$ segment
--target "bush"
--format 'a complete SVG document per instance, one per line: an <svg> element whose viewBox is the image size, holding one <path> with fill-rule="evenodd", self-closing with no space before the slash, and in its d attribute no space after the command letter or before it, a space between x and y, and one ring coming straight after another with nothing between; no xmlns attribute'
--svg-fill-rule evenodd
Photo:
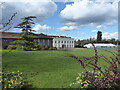
<svg viewBox="0 0 120 90"><path fill-rule="evenodd" d="M48 46L45 46L44 50L48 50L49 49Z"/></svg>
<svg viewBox="0 0 120 90"><path fill-rule="evenodd" d="M17 72L13 72L3 71L2 74L2 79L0 80L2 83L2 89L15 88L22 88L24 84L24 83L21 76L22 76L22 73L18 71Z"/></svg>
<svg viewBox="0 0 120 90"><path fill-rule="evenodd" d="M37 47L37 50L41 50L42 48L39 44Z"/></svg>
<svg viewBox="0 0 120 90"><path fill-rule="evenodd" d="M76 81L74 83L70 84L70 87L77 86L77 87L79 86L81 88L108 88L119 89L120 87L120 70L118 66L120 63L120 54L115 54L111 52L106 50L108 52L112 53L113 56L109 58L105 57L106 56L100 55L98 57L98 54L96 49L94 46L95 56L88 58L80 59L77 57L73 55L69 55L69 57L71 57L77 60L81 65L84 70L84 72L80 74L79 75L76 79ZM108 62L108 66L104 66L104 70L99 64L98 66L98 62L99 58L103 59L107 64ZM89 72L88 67L92 69L92 71L90 71Z"/></svg>
<svg viewBox="0 0 120 90"><path fill-rule="evenodd" d="M57 48L55 47L50 47L49 50L57 50Z"/></svg>
<svg viewBox="0 0 120 90"><path fill-rule="evenodd" d="M7 46L3 46L3 49L7 49L9 47Z"/></svg>
<svg viewBox="0 0 120 90"><path fill-rule="evenodd" d="M17 46L13 45L9 45L7 49L12 50L18 49L17 48Z"/></svg>
<svg viewBox="0 0 120 90"><path fill-rule="evenodd" d="M12 44L14 44L18 50L22 50L27 51L37 50L37 46L39 49L39 46L36 41L32 41L22 40L15 40L17 41L13 41Z"/></svg>

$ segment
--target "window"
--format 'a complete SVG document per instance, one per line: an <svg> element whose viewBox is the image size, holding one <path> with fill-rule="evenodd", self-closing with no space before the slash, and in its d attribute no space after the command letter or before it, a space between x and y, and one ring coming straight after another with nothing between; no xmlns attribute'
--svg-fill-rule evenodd
<svg viewBox="0 0 120 90"><path fill-rule="evenodd" d="M67 44L66 47L67 49Z"/></svg>
<svg viewBox="0 0 120 90"><path fill-rule="evenodd" d="M63 44L63 41L62 42Z"/></svg>
<svg viewBox="0 0 120 90"><path fill-rule="evenodd" d="M58 45L58 48L60 48L60 45Z"/></svg>
<svg viewBox="0 0 120 90"><path fill-rule="evenodd" d="M43 38L43 45L45 45L45 40Z"/></svg>
<svg viewBox="0 0 120 90"><path fill-rule="evenodd" d="M6 41L8 40L3 40Z"/></svg>
<svg viewBox="0 0 120 90"><path fill-rule="evenodd" d="M57 42L60 43L60 41Z"/></svg>
<svg viewBox="0 0 120 90"><path fill-rule="evenodd" d="M57 41L54 42L57 43Z"/></svg>
<svg viewBox="0 0 120 90"><path fill-rule="evenodd" d="M66 45L64 45L64 48L66 48Z"/></svg>
<svg viewBox="0 0 120 90"><path fill-rule="evenodd" d="M63 42L66 43L66 41Z"/></svg>
<svg viewBox="0 0 120 90"><path fill-rule="evenodd" d="M38 39L38 44L40 44L40 39Z"/></svg>
<svg viewBox="0 0 120 90"><path fill-rule="evenodd" d="M68 44L68 41L67 42Z"/></svg>
<svg viewBox="0 0 120 90"><path fill-rule="evenodd" d="M48 46L50 46L50 40L48 38Z"/></svg>

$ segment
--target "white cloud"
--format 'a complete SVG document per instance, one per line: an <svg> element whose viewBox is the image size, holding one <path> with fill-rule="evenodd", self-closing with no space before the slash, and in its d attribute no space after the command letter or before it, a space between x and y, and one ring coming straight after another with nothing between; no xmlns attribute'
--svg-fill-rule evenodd
<svg viewBox="0 0 120 90"><path fill-rule="evenodd" d="M34 29L37 33L46 31L51 29L51 27L46 25L43 25L37 24L33 27L33 31Z"/></svg>
<svg viewBox="0 0 120 90"><path fill-rule="evenodd" d="M57 9L57 5L55 4L56 3L50 0L46 0L46 2L42 1L44 2L35 2L35 0L30 0L28 3L28 0L27 1L25 0L13 0L18 2L7 2L3 4L4 9L3 7L2 10L2 17L4 21L7 21L13 14L13 13L17 12L17 15L15 17L13 22L18 24L20 22L20 18L22 18L26 16L35 16L37 17L36 21L38 22L42 22L44 20L48 17L53 15Z"/></svg>
<svg viewBox="0 0 120 90"><path fill-rule="evenodd" d="M106 29L106 26L100 25L99 25L95 28L102 30Z"/></svg>
<svg viewBox="0 0 120 90"><path fill-rule="evenodd" d="M78 27L76 26L65 26L57 28L59 31L70 31L78 29Z"/></svg>
<svg viewBox="0 0 120 90"><path fill-rule="evenodd" d="M105 39L112 39L113 38L118 39L118 32L111 33L107 32L105 32L104 34L103 32L102 38Z"/></svg>
<svg viewBox="0 0 120 90"><path fill-rule="evenodd" d="M120 0L95 0L98 2L110 2L117 1L118 2Z"/></svg>
<svg viewBox="0 0 120 90"><path fill-rule="evenodd" d="M57 2L80 2L80 1L83 1L83 0L53 0ZM119 1L119 0L93 0L93 1L96 1L96 2L113 2L113 1ZM92 0L89 0L89 1L92 1ZM84 1L86 1L84 0Z"/></svg>
<svg viewBox="0 0 120 90"><path fill-rule="evenodd" d="M54 0L1 0L1 2L45 2L52 1Z"/></svg>
<svg viewBox="0 0 120 90"><path fill-rule="evenodd" d="M115 2L111 3L107 3L103 2L97 3L91 0L81 0L83 1L75 2L72 4L70 4L66 5L66 6L60 13L60 15L63 19L63 23L70 25L86 25L84 26L89 25L87 26L91 25L91 23L95 25L99 25L106 24L112 22L117 23L117 19L118 3Z"/></svg>
<svg viewBox="0 0 120 90"><path fill-rule="evenodd" d="M93 30L90 32L97 32L97 30Z"/></svg>

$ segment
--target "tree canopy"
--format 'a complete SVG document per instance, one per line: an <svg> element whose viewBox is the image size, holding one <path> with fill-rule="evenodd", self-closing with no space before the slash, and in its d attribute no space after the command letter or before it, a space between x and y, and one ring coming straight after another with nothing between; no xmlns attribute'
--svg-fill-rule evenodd
<svg viewBox="0 0 120 90"><path fill-rule="evenodd" d="M103 32L99 31L97 33L97 41L98 43L102 41L102 33Z"/></svg>
<svg viewBox="0 0 120 90"><path fill-rule="evenodd" d="M22 22L18 24L15 28L20 28L22 32L19 34L20 40L14 41L14 43L21 47L23 50L33 50L36 46L37 48L37 42L34 40L35 36L33 32L34 32L36 31L32 29L32 24L36 24L33 22L34 17L35 18L37 17L33 16L29 16L27 17L21 18Z"/></svg>

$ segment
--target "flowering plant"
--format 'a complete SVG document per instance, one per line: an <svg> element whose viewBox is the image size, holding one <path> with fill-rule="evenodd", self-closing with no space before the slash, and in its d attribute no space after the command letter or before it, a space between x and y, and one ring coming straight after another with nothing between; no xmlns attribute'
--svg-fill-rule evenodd
<svg viewBox="0 0 120 90"><path fill-rule="evenodd" d="M114 56L107 58L106 56L102 55L98 55L98 53L93 43L94 50L95 52L95 56L88 58L80 59L77 57L73 55L69 55L69 57L71 57L77 60L80 64L84 70L84 72L80 74L79 75L76 79L76 81L74 83L70 84L71 87L75 85L80 86L80 88L112 88L116 89L120 88L120 70L118 66L120 63L120 54L118 53L116 54L107 50L106 51L111 53ZM100 59L101 58L103 60L105 60L103 61L109 65L104 66L104 68L101 67L98 63L98 62ZM92 71L90 71L89 72L88 67L92 69Z"/></svg>
<svg viewBox="0 0 120 90"><path fill-rule="evenodd" d="M2 89L5 90L3 89L14 88L21 88L24 84L24 82L22 80L22 72L18 71L17 72L13 72L3 71L2 73L2 77L0 81L1 83L2 81Z"/></svg>

